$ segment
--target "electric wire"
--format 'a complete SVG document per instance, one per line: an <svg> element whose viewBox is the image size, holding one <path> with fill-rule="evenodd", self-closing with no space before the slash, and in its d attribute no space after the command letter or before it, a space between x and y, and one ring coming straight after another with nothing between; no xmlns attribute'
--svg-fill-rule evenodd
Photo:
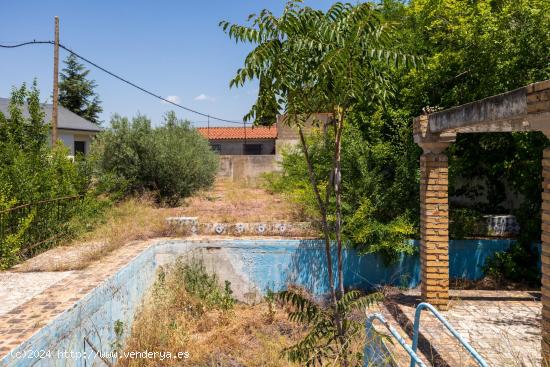
<svg viewBox="0 0 550 367"><path fill-rule="evenodd" d="M137 84L110 71L87 58L86 58L69 48L59 43L59 47L72 54L83 61L89 64L115 78L147 94L153 97L187 111L204 117L222 122L243 125L251 124L244 121L240 122L226 119L210 115L190 108L169 100ZM0 44L0 48L16 48L29 45L40 44L48 44L55 45L55 41L38 41L34 40L32 41L11 45Z"/></svg>

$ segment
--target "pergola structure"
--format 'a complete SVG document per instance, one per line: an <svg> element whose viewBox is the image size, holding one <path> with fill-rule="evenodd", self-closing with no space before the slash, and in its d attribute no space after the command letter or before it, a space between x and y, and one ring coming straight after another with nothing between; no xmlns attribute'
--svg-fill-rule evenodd
<svg viewBox="0 0 550 367"><path fill-rule="evenodd" d="M424 150L420 160L420 183L421 271L422 275L421 292L423 300L433 304L442 310L447 309L449 298L449 255L448 251L449 235L448 166L448 160L444 150L456 140L457 134L462 133L533 131L540 131L550 138L550 80L545 80L505 93L467 104L416 118L413 124L414 141ZM550 364L550 148L544 150L542 161L543 172L542 215L542 353L544 365Z"/></svg>

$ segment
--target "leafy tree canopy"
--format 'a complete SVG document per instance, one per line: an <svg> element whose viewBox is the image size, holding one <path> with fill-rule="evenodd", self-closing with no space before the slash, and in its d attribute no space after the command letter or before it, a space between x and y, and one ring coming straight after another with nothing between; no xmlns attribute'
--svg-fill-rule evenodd
<svg viewBox="0 0 550 367"><path fill-rule="evenodd" d="M74 54L70 54L65 61L66 66L60 74L59 91L59 103L64 107L90 121L100 125L99 115L103 110L98 94L94 91L97 86L94 80L88 79L88 75L90 71L85 68L83 64L79 63L77 58Z"/></svg>

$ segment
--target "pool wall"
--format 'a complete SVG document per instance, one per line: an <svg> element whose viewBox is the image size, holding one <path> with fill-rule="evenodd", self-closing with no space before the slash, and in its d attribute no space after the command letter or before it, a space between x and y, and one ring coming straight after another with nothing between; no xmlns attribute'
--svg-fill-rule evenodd
<svg viewBox="0 0 550 367"><path fill-rule="evenodd" d="M278 291L284 289L288 283L304 286L314 294L326 294L329 289L325 249L322 241L314 240L269 240L257 241L239 240L227 242L223 241L213 245L203 245L200 251L187 252L195 257L201 257L209 269L219 274L221 278L227 279L233 273L240 274L240 279L244 279L247 284L247 292L256 291L264 295L267 290ZM346 287L371 290L383 285L392 285L407 288L413 288L419 285L420 277L420 263L417 250L415 255L403 255L394 263L386 265L381 256L375 254L359 255L356 251L347 249L343 253L344 282ZM450 277L477 280L483 276L483 267L487 258L491 257L494 253L508 249L513 242L512 240L462 240L449 242ZM159 253L169 253L171 258L178 255L182 248L178 242L168 242L159 247ZM333 248L334 273L336 274L336 250ZM233 271L226 272L222 270L229 264ZM418 241L413 242L418 248Z"/></svg>
<svg viewBox="0 0 550 367"><path fill-rule="evenodd" d="M323 242L312 240L293 240L263 239L259 240L230 240L210 241L160 240L148 248L100 285L11 352L0 361L0 366L103 366L115 360L107 356L101 361L96 352L107 354L112 352L118 342L122 344L131 331L131 326L137 310L155 279L156 269L180 257L186 260L201 258L209 270L218 273L220 280L230 280L237 299L250 302L260 299L268 290L277 291L285 289L288 284L298 284L318 295L327 293L328 285ZM405 287L416 287L419 281L419 256L403 256L394 264L386 267L380 257L374 254L359 256L354 250L344 250L345 286L352 288L372 289L384 283ZM486 259L498 251L506 250L513 242L504 240L497 241L480 240L476 241L450 241L450 272L452 277L476 279L482 276L482 267ZM58 351L71 351L75 353L75 357L45 358L21 358L21 352L49 351L54 354ZM117 321L122 327L123 333L118 335L114 332Z"/></svg>

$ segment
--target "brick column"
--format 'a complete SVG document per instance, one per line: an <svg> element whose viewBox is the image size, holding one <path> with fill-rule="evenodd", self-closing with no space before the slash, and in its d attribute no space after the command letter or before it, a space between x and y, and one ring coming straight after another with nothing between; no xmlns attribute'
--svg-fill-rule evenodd
<svg viewBox="0 0 550 367"><path fill-rule="evenodd" d="M543 361L542 366L550 366L550 149L545 149L543 153L542 165L543 179L542 208L542 251L541 255L542 269L542 322L541 326L542 342L542 355Z"/></svg>
<svg viewBox="0 0 550 367"><path fill-rule="evenodd" d="M429 302L441 310L447 310L449 297L449 257L448 248L449 234L448 230L449 222L448 183L448 160L446 155L440 151L425 151L420 157L420 202L421 208L420 215L421 243L420 253L421 265L421 293L423 301Z"/></svg>

